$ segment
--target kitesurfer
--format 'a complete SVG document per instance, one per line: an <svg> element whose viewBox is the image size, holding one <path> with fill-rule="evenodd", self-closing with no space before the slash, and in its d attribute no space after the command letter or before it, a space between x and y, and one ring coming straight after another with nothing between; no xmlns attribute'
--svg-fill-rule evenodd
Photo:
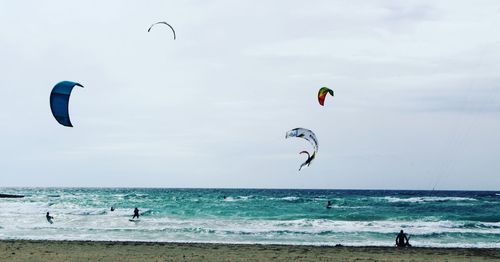
<svg viewBox="0 0 500 262"><path fill-rule="evenodd" d="M291 137L295 137L304 139L308 141L313 147L314 151L311 155L306 151L302 151L298 154L307 154L308 157L306 161L300 165L299 170L299 171L305 166L309 166L311 163L313 159L314 161L317 151L318 153L318 141L314 133L310 130L303 128L295 128L287 132L285 138Z"/></svg>
<svg viewBox="0 0 500 262"><path fill-rule="evenodd" d="M52 223L53 216L50 216L49 212L46 213L46 218L48 222Z"/></svg>
<svg viewBox="0 0 500 262"><path fill-rule="evenodd" d="M402 229L399 234L397 236L395 242L396 240L396 246L399 247L403 247L412 246L409 243L409 239L403 231Z"/></svg>
<svg viewBox="0 0 500 262"><path fill-rule="evenodd" d="M298 154L307 154L307 160L299 167L299 171L305 166L309 166L312 161L315 157L315 153L314 152L312 156L311 157L307 151L303 151Z"/></svg>
<svg viewBox="0 0 500 262"><path fill-rule="evenodd" d="M331 201L328 201L326 208L328 209L332 208L332 204Z"/></svg>
<svg viewBox="0 0 500 262"><path fill-rule="evenodd" d="M134 214L132 219L136 218L136 216L138 220L139 218L139 209L136 207L134 210Z"/></svg>
<svg viewBox="0 0 500 262"><path fill-rule="evenodd" d="M116 209L112 206L110 210L112 212Z"/></svg>

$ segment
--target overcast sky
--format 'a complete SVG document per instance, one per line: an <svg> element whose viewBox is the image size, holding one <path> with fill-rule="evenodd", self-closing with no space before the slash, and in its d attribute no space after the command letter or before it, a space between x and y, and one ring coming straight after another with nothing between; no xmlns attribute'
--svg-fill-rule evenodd
<svg viewBox="0 0 500 262"><path fill-rule="evenodd" d="M0 1L0 136L0 186L226 187L265 188L440 189L500 189L500 1L254 1ZM72 90L70 113L74 128L62 127L51 115L48 98L52 87L61 80L77 81L86 87ZM306 156L297 154L312 147L300 139L285 139L285 133L296 126L314 130L319 140L319 153L309 168L297 171ZM335 98L327 97L324 107L319 106L316 97L318 89L326 85L335 91ZM149 24L165 20L177 30L177 40L173 41L171 30L161 25L148 33Z"/></svg>

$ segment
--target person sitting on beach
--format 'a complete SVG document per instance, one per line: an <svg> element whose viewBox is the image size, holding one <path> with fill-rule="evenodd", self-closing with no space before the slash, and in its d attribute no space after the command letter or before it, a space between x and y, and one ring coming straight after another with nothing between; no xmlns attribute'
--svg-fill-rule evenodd
<svg viewBox="0 0 500 262"><path fill-rule="evenodd" d="M332 209L332 205L331 201L328 201L326 208L330 209L331 207Z"/></svg>
<svg viewBox="0 0 500 262"><path fill-rule="evenodd" d="M402 229L398 235L397 234L396 241L396 245L397 247L401 247L412 246L409 243L409 239L403 231Z"/></svg>
<svg viewBox="0 0 500 262"><path fill-rule="evenodd" d="M134 219L136 216L138 220L139 218L139 209L136 207L134 210L134 214L132 219Z"/></svg>

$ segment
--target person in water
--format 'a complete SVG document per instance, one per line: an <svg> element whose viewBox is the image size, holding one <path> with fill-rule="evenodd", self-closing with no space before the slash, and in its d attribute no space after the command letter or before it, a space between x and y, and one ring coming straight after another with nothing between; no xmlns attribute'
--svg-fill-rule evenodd
<svg viewBox="0 0 500 262"><path fill-rule="evenodd" d="M110 210L110 211L114 212L113 211L116 209L112 206Z"/></svg>
<svg viewBox="0 0 500 262"><path fill-rule="evenodd" d="M395 242L396 240L396 246L399 247L403 247L412 246L409 243L409 239L403 231L402 229L399 234L397 236Z"/></svg>
<svg viewBox="0 0 500 262"><path fill-rule="evenodd" d="M48 222L52 223L53 216L50 216L49 212L46 213L46 218Z"/></svg>
<svg viewBox="0 0 500 262"><path fill-rule="evenodd" d="M331 207L332 209L332 202L330 201L328 201L326 208L330 209Z"/></svg>
<svg viewBox="0 0 500 262"><path fill-rule="evenodd" d="M136 216L138 220L139 218L139 209L136 207L134 210L134 214L132 219L136 218Z"/></svg>

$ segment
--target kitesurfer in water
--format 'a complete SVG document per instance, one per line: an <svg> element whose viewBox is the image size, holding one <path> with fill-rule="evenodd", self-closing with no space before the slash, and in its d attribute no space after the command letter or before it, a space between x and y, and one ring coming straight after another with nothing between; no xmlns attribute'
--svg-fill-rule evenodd
<svg viewBox="0 0 500 262"><path fill-rule="evenodd" d="M48 222L52 223L53 216L50 216L49 212L46 213L46 218Z"/></svg>
<svg viewBox="0 0 500 262"><path fill-rule="evenodd" d="M110 209L111 212L112 210L112 212L116 209L112 206Z"/></svg>
<svg viewBox="0 0 500 262"><path fill-rule="evenodd" d="M397 247L401 247L412 246L409 243L409 239L403 231L402 229L399 234L397 236L395 242L396 240L396 245Z"/></svg>
<svg viewBox="0 0 500 262"><path fill-rule="evenodd" d="M330 209L331 207L332 209L332 202L330 201L328 201L326 208Z"/></svg>
<svg viewBox="0 0 500 262"><path fill-rule="evenodd" d="M139 218L139 209L136 207L134 210L134 214L132 219L136 218L136 216L138 220Z"/></svg>

